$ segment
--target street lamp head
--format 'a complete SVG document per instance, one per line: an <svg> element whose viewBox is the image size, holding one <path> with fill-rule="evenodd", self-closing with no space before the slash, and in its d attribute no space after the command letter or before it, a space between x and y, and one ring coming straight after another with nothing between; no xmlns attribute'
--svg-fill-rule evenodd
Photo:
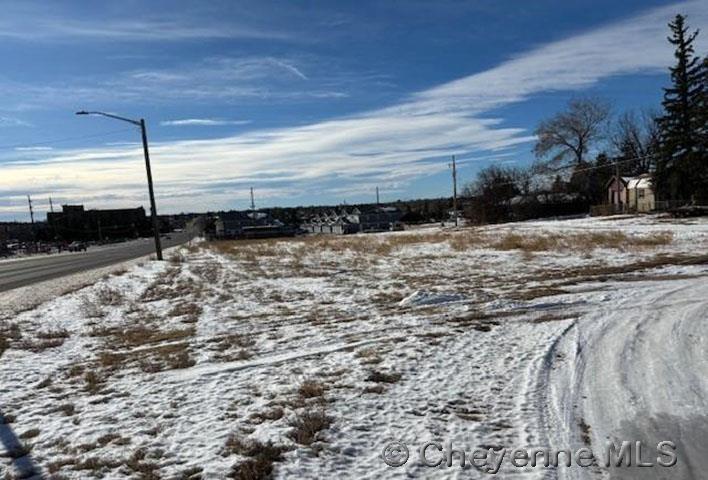
<svg viewBox="0 0 708 480"><path fill-rule="evenodd" d="M87 115L90 113L86 111L79 111L75 113L77 114L75 115Z"/></svg>

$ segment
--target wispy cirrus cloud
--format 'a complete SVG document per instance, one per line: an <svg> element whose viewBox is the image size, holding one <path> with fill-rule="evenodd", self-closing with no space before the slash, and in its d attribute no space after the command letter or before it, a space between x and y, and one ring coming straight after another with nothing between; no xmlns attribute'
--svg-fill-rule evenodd
<svg viewBox="0 0 708 480"><path fill-rule="evenodd" d="M29 146L27 147L15 147L14 150L20 152L43 152L52 151L53 149L52 147L40 146Z"/></svg>
<svg viewBox="0 0 708 480"><path fill-rule="evenodd" d="M267 19L250 18L249 25L233 20L227 22L193 9L181 8L179 14L175 13L165 12L159 16L141 13L139 9L128 15L96 15L101 19L91 18L81 18L80 11L72 11L67 4L56 3L50 4L27 1L13 4L3 4L3 14L0 18L0 38L36 42L73 42L91 39L95 41L127 42L166 41L170 42L181 41L219 39L237 39L283 41L295 41L298 37L281 29L273 29ZM93 6L100 9L100 3Z"/></svg>
<svg viewBox="0 0 708 480"><path fill-rule="evenodd" d="M280 199L312 192L336 196L369 188L372 180L384 181L396 189L416 178L445 170L447 155L473 153L475 158L501 157L512 149L535 139L526 129L510 126L493 112L497 108L527 99L542 92L581 90L609 77L663 70L673 62L671 47L665 42L666 22L678 11L688 12L695 27L708 26L708 12L703 1L690 1L649 11L640 15L531 50L487 70L416 93L396 105L355 115L293 127L250 131L221 139L172 141L152 145L153 165L162 211L229 208L234 206L234 199L245 198L248 186L255 185ZM140 148L117 147L66 151L38 158L36 162L18 162L4 166L1 186L16 191L40 185L48 191L57 188L74 201L99 200L104 191L113 192L112 205L145 201ZM697 47L703 51L708 46L704 36ZM192 203L191 198L198 198L205 208Z"/></svg>
<svg viewBox="0 0 708 480"><path fill-rule="evenodd" d="M237 57L217 56L166 68L144 69L113 73L107 76L84 76L55 83L36 85L0 78L0 95L10 100L4 108L10 108L14 100L27 109L33 104L37 109L52 106L100 103L119 101L125 103L144 103L147 99L154 104L164 104L176 101L209 102L261 102L265 101L292 102L345 98L350 95L332 85L310 81L305 68L294 59L269 56L250 56Z"/></svg>
<svg viewBox="0 0 708 480"><path fill-rule="evenodd" d="M27 127L32 126L31 123L12 117L0 116L0 127Z"/></svg>
<svg viewBox="0 0 708 480"><path fill-rule="evenodd" d="M664 72L673 61L673 47L666 41L668 21L681 12L688 14L692 25L697 28L708 26L708 6L705 0L692 0L651 10L643 14L610 25L542 46L530 52L522 53L492 69L453 81L414 95L412 101L405 106L410 113L469 111L471 105L473 110L483 112L501 106L522 101L532 95L540 92L577 90L589 87L608 77L637 73L649 73ZM698 52L708 50L708 35L699 35L696 45Z"/></svg>
<svg viewBox="0 0 708 480"><path fill-rule="evenodd" d="M251 120L230 120L206 118L190 118L188 119L180 119L161 121L159 125L166 126L218 126L241 125L251 124Z"/></svg>

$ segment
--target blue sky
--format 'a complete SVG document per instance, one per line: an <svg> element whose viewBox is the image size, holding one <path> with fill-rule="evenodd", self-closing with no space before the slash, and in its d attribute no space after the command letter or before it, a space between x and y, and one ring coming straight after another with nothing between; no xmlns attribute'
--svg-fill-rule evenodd
<svg viewBox="0 0 708 480"><path fill-rule="evenodd" d="M0 220L26 220L26 194L31 193L41 217L50 196L58 203L83 203L90 208L148 205L138 132L129 125L96 117L75 117L76 109L102 110L148 120L159 213L246 208L249 187L254 186L259 206L372 202L377 184L384 200L449 195L449 155L459 155L461 183L471 180L478 169L497 161L522 165L532 161L533 131L538 121L561 108L574 95L606 96L616 110L658 106L673 56L666 39L668 19L680 12L688 14L691 26L708 31L708 0L662 1L492 1L323 1L319 2L213 1L32 2L0 2ZM699 36L699 52L708 51L708 32Z"/></svg>

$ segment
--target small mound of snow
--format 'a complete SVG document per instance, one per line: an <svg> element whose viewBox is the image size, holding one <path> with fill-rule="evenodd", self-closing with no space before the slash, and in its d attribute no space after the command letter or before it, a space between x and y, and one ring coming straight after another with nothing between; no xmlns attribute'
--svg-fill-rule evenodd
<svg viewBox="0 0 708 480"><path fill-rule="evenodd" d="M455 293L445 293L425 291L418 290L408 296L399 302L399 305L404 307L413 306L430 305L450 303L462 301L468 299L463 295Z"/></svg>

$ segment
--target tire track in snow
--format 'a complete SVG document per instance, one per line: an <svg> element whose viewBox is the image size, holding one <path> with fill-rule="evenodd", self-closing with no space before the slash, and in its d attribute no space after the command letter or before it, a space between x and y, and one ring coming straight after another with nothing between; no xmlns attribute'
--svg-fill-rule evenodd
<svg viewBox="0 0 708 480"><path fill-rule="evenodd" d="M578 322L578 333L565 336L558 347L575 365L574 369L560 366L551 372L548 386L553 401L539 415L548 417L546 423L552 448L577 448L583 446L581 420L590 425L592 445L596 455L604 455L608 439L657 441L681 439L662 437L677 433L655 419L669 414L678 422L702 415L708 408L708 364L705 334L708 306L708 282L691 280L616 284L615 300ZM558 470L559 478L578 479L610 475L605 470L575 468ZM669 471L671 478L694 478L691 465L706 461L697 459L687 446L684 471ZM656 475L667 474L667 470L644 468L636 477L624 468L620 473L628 478L652 478ZM689 432L678 434L705 439L708 432Z"/></svg>

